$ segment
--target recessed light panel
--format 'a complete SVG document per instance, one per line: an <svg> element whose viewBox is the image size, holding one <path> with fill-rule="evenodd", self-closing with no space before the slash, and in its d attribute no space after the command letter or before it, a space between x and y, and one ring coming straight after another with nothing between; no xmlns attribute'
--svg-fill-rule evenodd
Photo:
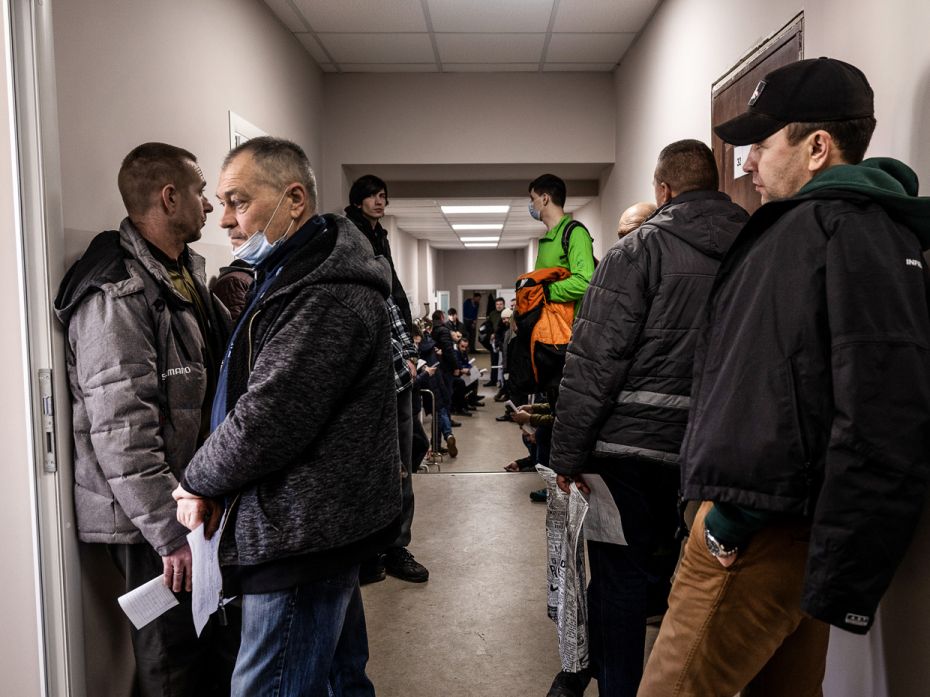
<svg viewBox="0 0 930 697"><path fill-rule="evenodd" d="M504 223L488 224L456 223L458 224L452 224L452 229L458 231L463 230L502 230Z"/></svg>
<svg viewBox="0 0 930 697"><path fill-rule="evenodd" d="M498 242L500 238L499 236L493 236L482 237L477 236L473 237L459 237L463 243L475 243Z"/></svg>
<svg viewBox="0 0 930 697"><path fill-rule="evenodd" d="M479 214L484 213L505 214L509 212L511 206L505 205L444 205L440 207L444 214Z"/></svg>
<svg viewBox="0 0 930 697"><path fill-rule="evenodd" d="M490 248L497 247L497 242L492 242L490 243L463 243L466 248Z"/></svg>

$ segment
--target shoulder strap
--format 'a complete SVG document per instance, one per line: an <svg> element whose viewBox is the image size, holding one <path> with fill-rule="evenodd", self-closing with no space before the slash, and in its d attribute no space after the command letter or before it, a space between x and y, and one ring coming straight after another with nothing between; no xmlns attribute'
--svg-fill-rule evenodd
<svg viewBox="0 0 930 697"><path fill-rule="evenodd" d="M561 242L562 241L563 256L567 259L568 257L571 233L576 228L580 227L587 231L583 224L580 221L572 220L567 223L563 229Z"/></svg>

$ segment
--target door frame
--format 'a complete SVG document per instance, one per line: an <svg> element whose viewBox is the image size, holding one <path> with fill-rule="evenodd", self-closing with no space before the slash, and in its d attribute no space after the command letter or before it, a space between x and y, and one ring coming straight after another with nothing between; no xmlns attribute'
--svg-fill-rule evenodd
<svg viewBox="0 0 930 697"><path fill-rule="evenodd" d="M16 234L19 247L24 318L27 418L31 433L29 465L33 484L32 498L33 534L38 596L41 683L42 695L85 696L84 644L80 562L74 515L70 401L65 373L65 337L52 313L53 295L64 273L64 242L57 97L51 2L38 0L3 0L8 23L15 128L12 144L19 203ZM40 371L48 377L40 381Z"/></svg>

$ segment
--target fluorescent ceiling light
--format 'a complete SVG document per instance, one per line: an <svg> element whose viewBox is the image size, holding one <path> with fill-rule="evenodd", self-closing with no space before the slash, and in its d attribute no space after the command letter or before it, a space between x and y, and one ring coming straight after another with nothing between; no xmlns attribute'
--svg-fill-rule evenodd
<svg viewBox="0 0 930 697"><path fill-rule="evenodd" d="M490 248L497 247L497 242L491 243L462 243L467 248Z"/></svg>
<svg viewBox="0 0 930 697"><path fill-rule="evenodd" d="M453 224L452 226L453 230L502 230L503 226L503 223L487 224L470 224Z"/></svg>
<svg viewBox="0 0 930 697"><path fill-rule="evenodd" d="M494 242L498 242L501 236L488 236L486 237L459 237L463 243L473 243Z"/></svg>
<svg viewBox="0 0 930 697"><path fill-rule="evenodd" d="M445 205L440 207L444 214L466 214L491 213L504 214L508 213L510 209L510 205Z"/></svg>

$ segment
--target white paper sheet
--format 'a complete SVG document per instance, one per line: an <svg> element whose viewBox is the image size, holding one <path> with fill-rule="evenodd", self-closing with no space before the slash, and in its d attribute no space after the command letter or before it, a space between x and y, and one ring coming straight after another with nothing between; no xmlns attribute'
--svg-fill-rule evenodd
<svg viewBox="0 0 930 697"><path fill-rule="evenodd" d="M584 473L584 479L591 491L588 497L589 509L584 521L584 536L586 540L623 545L627 544L623 530L620 514L614 499L607 486L599 475Z"/></svg>
<svg viewBox="0 0 930 697"><path fill-rule="evenodd" d="M209 541L204 536L205 526L201 524L186 536L192 553L192 613L196 632L199 637L211 614L218 609L222 588L222 579L218 556L218 550L220 535L218 530Z"/></svg>
<svg viewBox="0 0 930 697"><path fill-rule="evenodd" d="M136 629L140 629L170 609L178 605L178 601L170 589L164 585L163 576L159 575L150 581L118 598L119 604Z"/></svg>

